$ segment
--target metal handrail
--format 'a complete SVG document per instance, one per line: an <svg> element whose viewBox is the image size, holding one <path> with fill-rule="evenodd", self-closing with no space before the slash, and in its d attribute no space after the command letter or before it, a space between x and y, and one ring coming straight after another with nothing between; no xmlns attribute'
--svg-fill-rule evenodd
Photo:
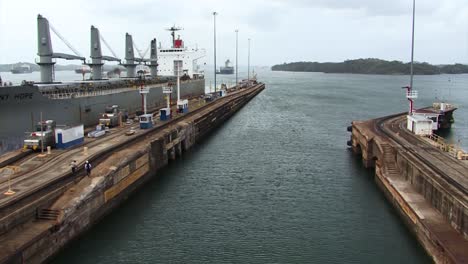
<svg viewBox="0 0 468 264"><path fill-rule="evenodd" d="M58 100L66 99L82 97L94 96L103 95L114 94L129 91L134 91L139 90L139 87L135 85L136 86L131 86L123 88L115 88L105 89L99 88L96 90L81 90L77 92L72 92L64 90L57 93L49 93L46 91L41 94L46 96L50 99ZM144 87L148 89L160 88L167 84L164 83L161 83L149 86ZM182 83L188 82L187 80Z"/></svg>

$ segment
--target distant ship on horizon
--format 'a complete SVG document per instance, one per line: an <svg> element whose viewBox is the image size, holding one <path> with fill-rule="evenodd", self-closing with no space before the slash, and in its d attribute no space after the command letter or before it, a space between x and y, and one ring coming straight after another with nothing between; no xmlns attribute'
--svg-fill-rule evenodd
<svg viewBox="0 0 468 264"><path fill-rule="evenodd" d="M217 74L234 74L234 67L230 65L232 64L231 63L229 59L225 61L225 65L224 67L220 67L220 71L217 72Z"/></svg>
<svg viewBox="0 0 468 264"><path fill-rule="evenodd" d="M88 66L83 66L75 69L75 73L80 74L84 74L91 73L91 68Z"/></svg>
<svg viewBox="0 0 468 264"><path fill-rule="evenodd" d="M15 74L19 74L32 73L32 69L31 69L30 65L26 64L24 64L15 66L11 69L11 73Z"/></svg>

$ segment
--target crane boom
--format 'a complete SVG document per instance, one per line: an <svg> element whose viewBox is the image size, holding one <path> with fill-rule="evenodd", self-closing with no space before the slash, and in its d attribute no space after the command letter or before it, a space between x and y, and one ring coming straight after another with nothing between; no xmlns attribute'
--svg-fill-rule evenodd
<svg viewBox="0 0 468 264"><path fill-rule="evenodd" d="M133 42L133 45L138 54L139 54L140 58L142 58L143 60L144 55L142 55L141 51L137 46L135 42Z"/></svg>
<svg viewBox="0 0 468 264"><path fill-rule="evenodd" d="M145 51L142 56L142 59L145 55L146 57L146 55L150 49L150 46L152 45L148 45L147 49Z"/></svg>
<svg viewBox="0 0 468 264"><path fill-rule="evenodd" d="M118 57L115 52L114 52L110 46L107 42L102 35L101 33L100 36L101 39L112 54L115 58L119 58Z"/></svg>
<svg viewBox="0 0 468 264"><path fill-rule="evenodd" d="M79 57L82 57L82 55L66 40L49 22L49 26L51 30L55 33L56 36L60 38L65 45Z"/></svg>

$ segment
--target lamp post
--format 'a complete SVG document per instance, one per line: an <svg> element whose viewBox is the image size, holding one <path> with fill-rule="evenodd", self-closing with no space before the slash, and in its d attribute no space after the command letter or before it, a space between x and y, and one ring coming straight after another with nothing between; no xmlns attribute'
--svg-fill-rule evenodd
<svg viewBox="0 0 468 264"><path fill-rule="evenodd" d="M214 83L215 93L216 91L216 60L216 18L217 12L213 12L214 22Z"/></svg>
<svg viewBox="0 0 468 264"><path fill-rule="evenodd" d="M248 42L248 82L250 82L250 44L251 40L249 37Z"/></svg>
<svg viewBox="0 0 468 264"><path fill-rule="evenodd" d="M410 85L405 87L407 90L406 96L410 104L409 108L409 112L408 115L413 115L413 106L414 102L413 100L417 98L417 92L413 90L413 84L414 74L413 70L414 58L414 41L415 21L415 0L413 0L413 7L412 28L412 34L411 53L410 74Z"/></svg>
<svg viewBox="0 0 468 264"><path fill-rule="evenodd" d="M239 30L237 29L235 30L236 34L236 88L238 84L239 83L238 80L238 34Z"/></svg>

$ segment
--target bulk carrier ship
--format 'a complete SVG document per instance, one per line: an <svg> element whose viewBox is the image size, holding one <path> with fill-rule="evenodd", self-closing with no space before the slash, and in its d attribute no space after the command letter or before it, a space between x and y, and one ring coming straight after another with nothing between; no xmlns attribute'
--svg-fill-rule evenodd
<svg viewBox="0 0 468 264"><path fill-rule="evenodd" d="M157 47L155 38L150 42L150 59L138 58L134 56L133 40L130 34L126 33L125 60L124 64L116 57L102 55L99 30L91 25L91 61L87 62L69 46L77 55L72 55L53 52L50 34L50 27L47 19L38 14L38 51L39 61L35 62L41 67L41 82L24 82L18 86L10 86L0 87L0 119L2 123L0 127L0 153L20 147L26 131L31 131L35 123L40 120L41 113L44 120L49 119L55 120L59 124L83 124L87 126L97 125L99 114L104 112L106 105L117 105L121 108L125 109L131 114L141 110L142 98L139 92L141 86L148 88L147 103L148 109L155 109L165 104L162 88L176 82L177 69L182 72L180 96L186 98L204 95L205 83L203 72L198 65L198 61L204 57L206 52L202 49L189 49L180 38L176 40L174 36L179 29L174 27L170 28L172 39L172 46L168 48ZM70 60L77 59L86 63L91 69L91 80L72 82L54 82L54 65L57 58ZM127 77L115 79L102 79L102 67L105 61L117 61L127 69ZM140 64L146 64L150 69L150 74L136 74L136 67ZM171 94L175 99L178 94Z"/></svg>

